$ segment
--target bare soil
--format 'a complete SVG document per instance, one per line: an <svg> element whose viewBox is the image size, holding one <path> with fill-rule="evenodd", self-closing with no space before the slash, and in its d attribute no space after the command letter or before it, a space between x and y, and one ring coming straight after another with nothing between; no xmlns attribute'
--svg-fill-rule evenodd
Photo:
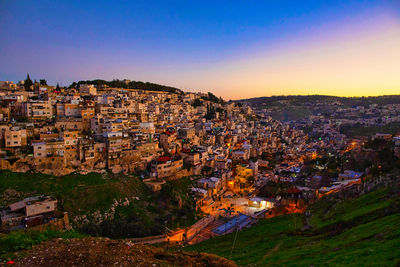
<svg viewBox="0 0 400 267"><path fill-rule="evenodd" d="M144 245L133 244L124 240L111 240L107 238L94 238L71 239L55 239L36 245L31 249L20 253L20 259L15 261L14 266L114 266L228 266L237 266L234 262L212 254L194 252L174 251L169 251L162 248Z"/></svg>

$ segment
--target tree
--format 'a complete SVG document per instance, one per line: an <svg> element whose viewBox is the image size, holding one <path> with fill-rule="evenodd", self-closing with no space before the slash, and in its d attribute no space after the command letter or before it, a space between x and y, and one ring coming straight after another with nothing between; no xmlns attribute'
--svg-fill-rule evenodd
<svg viewBox="0 0 400 267"><path fill-rule="evenodd" d="M74 88L78 89L77 86L78 88L78 84L75 82L74 82L67 88Z"/></svg>
<svg viewBox="0 0 400 267"><path fill-rule="evenodd" d="M203 104L201 100L197 98L196 98L192 104L193 108L194 107L202 106Z"/></svg>
<svg viewBox="0 0 400 267"><path fill-rule="evenodd" d="M40 79L40 85L45 86L47 86L47 81L44 79Z"/></svg>
<svg viewBox="0 0 400 267"><path fill-rule="evenodd" d="M38 90L39 90L39 86L40 86L38 82L35 80L34 79L34 83L33 86L35 91Z"/></svg>
<svg viewBox="0 0 400 267"><path fill-rule="evenodd" d="M27 77L24 82L24 87L26 91L31 91L31 87L33 84L32 80L30 78L29 74L27 74Z"/></svg>
<svg viewBox="0 0 400 267"><path fill-rule="evenodd" d="M56 86L56 91L60 91L60 87L58 82Z"/></svg>
<svg viewBox="0 0 400 267"><path fill-rule="evenodd" d="M216 116L215 112L215 108L212 106L207 104L207 112L205 116L206 119L209 120L214 119L216 117L215 114Z"/></svg>

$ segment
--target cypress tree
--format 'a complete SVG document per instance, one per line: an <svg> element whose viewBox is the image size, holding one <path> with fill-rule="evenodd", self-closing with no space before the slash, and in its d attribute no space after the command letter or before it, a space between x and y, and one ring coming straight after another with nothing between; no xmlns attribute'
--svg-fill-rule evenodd
<svg viewBox="0 0 400 267"><path fill-rule="evenodd" d="M32 80L30 78L29 74L27 74L27 77L24 82L24 87L26 91L31 91L31 87L33 84Z"/></svg>

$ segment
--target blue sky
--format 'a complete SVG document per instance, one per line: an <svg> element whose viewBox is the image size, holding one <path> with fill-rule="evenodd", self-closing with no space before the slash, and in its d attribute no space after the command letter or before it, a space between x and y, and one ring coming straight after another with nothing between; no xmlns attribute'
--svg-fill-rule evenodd
<svg viewBox="0 0 400 267"><path fill-rule="evenodd" d="M267 63L252 64L252 60L273 54L276 63L283 62L280 57L299 49L310 49L317 43L345 41L354 35L362 33L362 37L375 30L381 32L390 28L391 34L396 35L400 19L400 1L318 1L126 1L0 1L0 80L19 80L24 78L28 71L34 79L46 78L50 83L60 82L66 86L74 80L99 78L103 79L124 78L156 82L180 87L187 90L213 91L224 96L229 95L229 88L236 90L237 98L241 98L240 91L249 88L238 88L235 84L247 84L252 80L257 80L262 73L250 75L232 84L230 77L238 75L240 69L252 70ZM286 83L259 81L253 86L250 82L249 87L258 88L252 96L289 93ZM299 82L297 91L306 94L310 91ZM389 43L397 40L385 35Z"/></svg>

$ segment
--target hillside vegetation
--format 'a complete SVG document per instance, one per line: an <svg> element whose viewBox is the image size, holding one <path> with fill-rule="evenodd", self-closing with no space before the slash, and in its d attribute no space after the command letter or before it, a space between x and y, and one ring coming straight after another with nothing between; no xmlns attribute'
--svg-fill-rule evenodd
<svg viewBox="0 0 400 267"><path fill-rule="evenodd" d="M0 171L0 205L4 206L25 197L44 194L56 197L59 201L59 206L62 210L67 211L73 216L84 214L98 210L103 211L109 209L114 199L118 199L129 196L142 197L150 197L145 187L136 177L120 176L119 177L108 174L91 173L86 175L74 174L59 177L38 173L32 173L28 174L22 173L15 173L8 171Z"/></svg>
<svg viewBox="0 0 400 267"><path fill-rule="evenodd" d="M183 94L183 91L179 89L174 87L147 82L137 81L130 81L126 83L126 82L121 80L115 79L111 81L107 81L98 79L94 80L90 80L74 82L69 86L72 87L76 87L82 84L91 84L97 86L105 86L113 88L137 89L144 90L157 91L161 91L179 94Z"/></svg>
<svg viewBox="0 0 400 267"><path fill-rule="evenodd" d="M359 198L348 200L343 200L333 196L323 198L310 208L311 216L309 221L311 229L303 230L305 220L304 216L299 214L283 216L261 221L251 228L238 232L234 246L235 232L229 235L216 237L210 240L185 248L190 251L210 252L234 260L238 265L301 266L339 266L343 265L358 266L374 265L385 266L394 266L400 263L400 197L398 189L385 188L367 194Z"/></svg>
<svg viewBox="0 0 400 267"><path fill-rule="evenodd" d="M0 206L4 206L30 196L43 195L51 195L57 198L59 210L68 212L74 227L90 235L101 236L106 236L114 238L137 237L160 234L165 231L165 227L174 227L188 225L194 222L196 218L194 202L189 189L192 182L188 177L177 181L168 182L164 189L160 192L156 193L151 192L137 176L91 173L86 175L78 174L73 174L59 177L36 173L15 173L8 171L0 171Z"/></svg>

